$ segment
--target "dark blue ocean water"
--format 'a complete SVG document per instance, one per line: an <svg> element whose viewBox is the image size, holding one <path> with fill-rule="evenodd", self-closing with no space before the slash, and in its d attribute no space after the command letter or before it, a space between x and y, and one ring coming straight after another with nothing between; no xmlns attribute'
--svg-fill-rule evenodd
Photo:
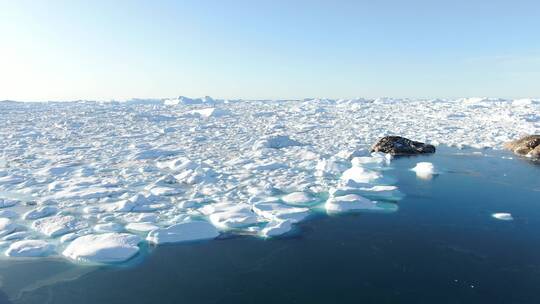
<svg viewBox="0 0 540 304"><path fill-rule="evenodd" d="M198 243L158 247L152 253L125 266L107 267L81 267L59 260L0 260L0 303L223 303L514 303L540 303L540 166L521 159L507 159L508 153L485 150L482 155L444 148L435 155L395 159L392 164L395 169L388 173L398 178L398 185L406 197L399 202L399 211L391 214L363 213L339 216L321 216L300 224L298 234L280 239L264 240L242 237ZM409 169L420 161L429 161L444 172L431 180L418 179ZM514 221L501 221L490 217L493 212L511 212Z"/></svg>

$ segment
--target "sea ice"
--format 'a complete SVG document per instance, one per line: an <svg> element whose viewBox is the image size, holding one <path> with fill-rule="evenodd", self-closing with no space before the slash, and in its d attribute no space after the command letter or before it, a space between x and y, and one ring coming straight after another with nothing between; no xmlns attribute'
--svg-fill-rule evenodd
<svg viewBox="0 0 540 304"><path fill-rule="evenodd" d="M135 223L130 223L125 226L125 229L136 233L143 233L158 229L159 227L156 225L152 223L148 222L133 222Z"/></svg>
<svg viewBox="0 0 540 304"><path fill-rule="evenodd" d="M16 212L8 209L9 210L0 210L0 218L5 218L12 219L20 217L18 216L20 215Z"/></svg>
<svg viewBox="0 0 540 304"><path fill-rule="evenodd" d="M305 192L293 192L282 197L281 200L287 204L301 206L310 205L316 202L316 199L309 194Z"/></svg>
<svg viewBox="0 0 540 304"><path fill-rule="evenodd" d="M353 186L361 186L379 181L382 179L382 174L378 172L365 169L362 167L354 166L349 169L345 171L341 177L342 181L344 181L346 185Z"/></svg>
<svg viewBox="0 0 540 304"><path fill-rule="evenodd" d="M246 227L247 226L257 223L257 218L256 214L252 212L250 206L246 205L238 205L236 206L231 206L231 207L221 211L218 211L209 215L209 220L216 228L224 230Z"/></svg>
<svg viewBox="0 0 540 304"><path fill-rule="evenodd" d="M12 243L8 248L5 253L6 256L19 257L41 257L50 255L54 250L54 246L43 240L23 240Z"/></svg>
<svg viewBox="0 0 540 304"><path fill-rule="evenodd" d="M330 100L323 99L266 101L249 100L233 101L182 97L171 99L132 99L120 102L0 103L0 112L5 121L0 128L0 198L0 224L1 246L7 247L17 240L36 238L64 247L77 238L120 229L142 235L149 234L157 242L217 237L219 228L232 233L268 235L289 229L289 225L304 220L319 209L320 197L331 197L324 205L330 209L394 211L403 195L385 172L402 169L391 167L389 155L366 152L379 137L392 134L459 148L476 147L501 148L503 143L524 134L540 134L540 103L537 99L509 100L484 98L447 100L399 99L394 98ZM207 233L190 235L200 225L206 227ZM430 118L430 123L416 123L419 116ZM347 201L350 194L366 199ZM194 219L208 220L200 224L190 224Z"/></svg>
<svg viewBox="0 0 540 304"><path fill-rule="evenodd" d="M397 211L397 205L392 203L380 203L375 201L371 201L361 196L354 194L349 194L344 196L332 197L328 199L325 205L327 212L331 213L335 213L364 210L365 211L377 211L392 212Z"/></svg>
<svg viewBox="0 0 540 304"><path fill-rule="evenodd" d="M17 204L17 202L16 200L4 199L0 199L0 208L4 208L11 207Z"/></svg>
<svg viewBox="0 0 540 304"><path fill-rule="evenodd" d="M278 236L284 234L288 232L292 229L292 224L290 220L276 220L278 221L273 221L268 223L261 231L260 234L261 236L266 238Z"/></svg>
<svg viewBox="0 0 540 304"><path fill-rule="evenodd" d="M87 227L87 223L81 221L71 215L57 215L36 220L32 224L32 228L50 237L55 237L60 236L67 233Z"/></svg>
<svg viewBox="0 0 540 304"><path fill-rule="evenodd" d="M507 221L511 221L513 220L513 216L509 213L494 213L493 212L492 217L499 220Z"/></svg>
<svg viewBox="0 0 540 304"><path fill-rule="evenodd" d="M218 230L210 223L202 221L193 221L189 222L185 222L176 224L166 228L161 228L151 231L146 238L149 242L156 244L174 243L212 239L218 236L219 234Z"/></svg>
<svg viewBox="0 0 540 304"><path fill-rule="evenodd" d="M0 237L7 235L11 233L15 230L17 226L13 223L13 221L7 218L0 218Z"/></svg>
<svg viewBox="0 0 540 304"><path fill-rule="evenodd" d="M418 162L415 167L410 170L417 172L416 173L417 177L424 179L431 179L434 175L438 174L437 173L433 164L429 162Z"/></svg>
<svg viewBox="0 0 540 304"><path fill-rule="evenodd" d="M276 221L288 220L294 223L301 221L305 218L310 214L310 208L296 207L290 206L275 202L269 201L271 202L263 202L255 203L252 208L255 213L260 216L269 220Z"/></svg>
<svg viewBox="0 0 540 304"><path fill-rule="evenodd" d="M141 242L141 238L135 235L123 233L116 233L115 232L102 234L81 236L72 241L61 254L73 260L78 261L94 263L113 263L125 261L129 259L139 252L138 244Z"/></svg>
<svg viewBox="0 0 540 304"><path fill-rule="evenodd" d="M43 206L31 210L27 212L23 215L23 219L28 220L37 219L49 216L54 214L58 212L58 208L57 207L49 206Z"/></svg>

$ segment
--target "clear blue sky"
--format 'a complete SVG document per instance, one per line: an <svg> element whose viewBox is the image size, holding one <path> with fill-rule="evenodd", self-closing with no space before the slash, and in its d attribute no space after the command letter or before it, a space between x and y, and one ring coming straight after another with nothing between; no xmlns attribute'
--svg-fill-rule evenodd
<svg viewBox="0 0 540 304"><path fill-rule="evenodd" d="M0 99L34 100L113 99L135 97L208 96L223 98L289 98L322 97L342 98L359 96L444 97L477 96L518 97L540 97L540 1L481 0L369 1L226 1L119 1L54 1L0 0Z"/></svg>

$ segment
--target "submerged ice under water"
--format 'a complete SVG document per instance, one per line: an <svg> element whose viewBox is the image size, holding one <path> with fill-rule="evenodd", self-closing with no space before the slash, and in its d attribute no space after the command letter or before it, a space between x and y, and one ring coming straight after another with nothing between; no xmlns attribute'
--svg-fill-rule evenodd
<svg viewBox="0 0 540 304"><path fill-rule="evenodd" d="M21 257L59 255L78 262L103 263L120 262L135 256L144 242L155 244L213 239L223 234L246 234L267 238L284 234L316 212L340 213L358 211L392 212L398 209L397 203L403 196L391 174L391 158L383 154L368 154L368 145L383 135L397 134L438 145L500 148L502 143L520 135L540 132L540 103L534 100L515 102L505 100L473 99L446 101L399 100L381 99L278 101L221 101L208 98L197 100L182 98L173 101L89 102L28 104L8 102L0 102L0 111L5 122L0 128L0 250L7 256ZM418 165L416 172L433 174L433 168L425 163Z"/></svg>

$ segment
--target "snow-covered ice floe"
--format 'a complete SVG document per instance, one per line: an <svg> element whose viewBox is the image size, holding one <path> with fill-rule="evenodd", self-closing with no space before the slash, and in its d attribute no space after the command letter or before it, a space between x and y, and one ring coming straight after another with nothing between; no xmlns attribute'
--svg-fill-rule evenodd
<svg viewBox="0 0 540 304"><path fill-rule="evenodd" d="M512 221L513 219L513 217L511 213L494 213L493 212L492 217L499 220L508 221Z"/></svg>
<svg viewBox="0 0 540 304"><path fill-rule="evenodd" d="M540 102L534 99L510 100L479 98L434 101L390 98L337 100L313 99L282 101L239 101L181 97L170 99L134 99L121 102L96 102L92 101L32 103L0 102L3 121L0 127L0 250L4 256L32 257L58 255L75 262L98 263L115 263L130 259L148 245L211 240L222 234L244 234L267 238L285 235L301 222L322 211L333 214L352 212L395 212L403 195L392 175L392 156L379 153L368 153L370 145L383 135L398 134L415 140L458 147L501 148L502 144L523 134L540 134ZM414 169L420 178L439 173L431 163L419 162ZM418 120L418 116L429 117L429 125ZM492 215L503 220L509 217Z"/></svg>
<svg viewBox="0 0 540 304"><path fill-rule="evenodd" d="M438 174L438 171L436 171L434 166L432 163L428 162L418 162L415 167L411 169L411 170L415 172L418 178L429 180L429 179L433 178L433 176Z"/></svg>

